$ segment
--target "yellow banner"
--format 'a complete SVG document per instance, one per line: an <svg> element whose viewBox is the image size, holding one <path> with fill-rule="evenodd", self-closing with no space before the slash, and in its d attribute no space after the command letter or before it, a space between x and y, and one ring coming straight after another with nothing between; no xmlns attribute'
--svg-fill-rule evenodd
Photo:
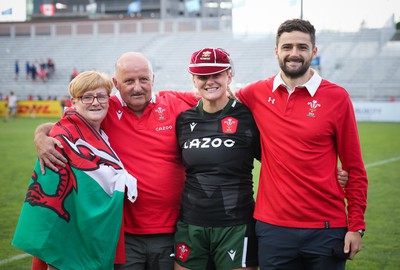
<svg viewBox="0 0 400 270"><path fill-rule="evenodd" d="M4 100L0 100L0 116L5 116L8 111L7 105L7 101Z"/></svg>
<svg viewBox="0 0 400 270"><path fill-rule="evenodd" d="M60 101L38 101L17 101L17 117L41 117L45 118L62 117L62 109ZM0 101L0 116L5 116L8 111L7 105L7 101Z"/></svg>

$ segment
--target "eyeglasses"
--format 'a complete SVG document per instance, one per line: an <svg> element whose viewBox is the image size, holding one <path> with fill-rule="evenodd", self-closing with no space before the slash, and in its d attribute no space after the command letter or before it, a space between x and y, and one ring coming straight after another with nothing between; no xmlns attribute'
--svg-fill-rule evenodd
<svg viewBox="0 0 400 270"><path fill-rule="evenodd" d="M82 100L80 101L84 104L91 104L93 103L95 98L96 98L98 102L102 104L107 103L109 99L109 95L86 95L78 97L78 98Z"/></svg>

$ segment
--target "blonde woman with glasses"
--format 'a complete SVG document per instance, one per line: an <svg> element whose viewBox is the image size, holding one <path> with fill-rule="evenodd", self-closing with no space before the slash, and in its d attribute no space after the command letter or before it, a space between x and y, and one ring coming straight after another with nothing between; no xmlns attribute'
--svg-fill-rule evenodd
<svg viewBox="0 0 400 270"><path fill-rule="evenodd" d="M46 173L42 175L38 160L33 172L12 244L16 247L35 256L33 262L33 269L37 269L37 265L44 262L48 264L47 269L113 269L114 261L122 223L122 214L125 189L129 201L133 202L137 199L136 179L125 170L121 161L109 144L107 136L99 126L106 116L109 106L109 99L113 84L108 75L94 71L87 71L81 73L70 82L69 89L71 97L72 108L68 109L51 130L49 135L55 139L58 151L69 161L63 166L57 165L57 172L46 167Z"/></svg>

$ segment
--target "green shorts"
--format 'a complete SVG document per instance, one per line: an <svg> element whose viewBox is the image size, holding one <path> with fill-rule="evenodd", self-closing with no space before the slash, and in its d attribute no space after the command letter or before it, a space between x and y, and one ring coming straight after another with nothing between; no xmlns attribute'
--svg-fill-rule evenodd
<svg viewBox="0 0 400 270"><path fill-rule="evenodd" d="M257 238L255 234L255 222L243 225L224 227L206 227L191 225L178 221L177 225L177 229L175 233L175 261L183 267L195 270L205 270L209 257L213 262L216 268L220 270L254 266L258 266L257 244Z"/></svg>

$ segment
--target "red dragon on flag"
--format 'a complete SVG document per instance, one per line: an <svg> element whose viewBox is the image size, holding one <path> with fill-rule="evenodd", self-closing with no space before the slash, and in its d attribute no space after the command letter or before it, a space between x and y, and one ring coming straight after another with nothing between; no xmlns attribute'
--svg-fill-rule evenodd
<svg viewBox="0 0 400 270"><path fill-rule="evenodd" d="M134 202L137 196L136 179L125 170L121 161L108 144L106 135L97 131L80 115L74 110L68 110L52 129L49 135L61 141L63 148L56 148L67 158L68 162L65 167L58 166L58 173L47 168L45 174L40 174L40 164L37 160L31 179L14 236L12 245L46 262L59 269L88 270L93 269L113 269L115 254L122 224L122 212L125 193L129 201Z"/></svg>

